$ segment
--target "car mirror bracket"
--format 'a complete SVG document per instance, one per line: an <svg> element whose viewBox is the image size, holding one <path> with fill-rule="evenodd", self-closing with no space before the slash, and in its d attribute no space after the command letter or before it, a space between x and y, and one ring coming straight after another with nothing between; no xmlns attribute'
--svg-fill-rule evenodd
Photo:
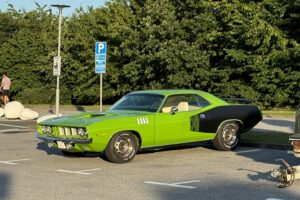
<svg viewBox="0 0 300 200"><path fill-rule="evenodd" d="M175 106L171 108L170 114L173 115L178 111L178 108Z"/></svg>

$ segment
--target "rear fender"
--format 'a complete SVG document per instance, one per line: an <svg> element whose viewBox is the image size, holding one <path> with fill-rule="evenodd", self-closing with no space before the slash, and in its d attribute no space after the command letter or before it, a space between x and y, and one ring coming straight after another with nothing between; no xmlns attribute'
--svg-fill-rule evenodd
<svg viewBox="0 0 300 200"><path fill-rule="evenodd" d="M245 132L252 128L259 122L262 120L261 112L257 106L253 105L225 105L227 106L222 106L211 109L200 113L191 117L191 131L200 132L216 133L219 127L226 121L234 121L238 122L241 126L241 132Z"/></svg>

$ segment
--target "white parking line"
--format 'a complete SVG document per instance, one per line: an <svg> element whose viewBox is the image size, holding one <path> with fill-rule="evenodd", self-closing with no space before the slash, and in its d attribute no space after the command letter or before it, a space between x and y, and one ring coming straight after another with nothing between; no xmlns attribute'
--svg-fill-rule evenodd
<svg viewBox="0 0 300 200"><path fill-rule="evenodd" d="M0 165L1 164L13 165L18 164L14 162L25 161L31 160L29 159L18 159L20 160L16 160L4 161L0 161Z"/></svg>
<svg viewBox="0 0 300 200"><path fill-rule="evenodd" d="M0 126L5 126L12 127L21 128L25 128L27 127L14 125L4 124L0 124Z"/></svg>
<svg viewBox="0 0 300 200"><path fill-rule="evenodd" d="M0 133L5 133L19 131L24 131L24 129L3 129L5 130L0 130Z"/></svg>
<svg viewBox="0 0 300 200"><path fill-rule="evenodd" d="M181 182L173 183L174 185L178 185L190 183L200 182L200 180L192 180L194 181L189 181Z"/></svg>
<svg viewBox="0 0 300 200"><path fill-rule="evenodd" d="M164 186L175 187L190 189L195 189L196 187L192 186L180 185L183 184L191 183L200 182L200 180L194 180L192 181L179 182L175 183L168 183L156 182L148 181L143 183L147 184L162 185Z"/></svg>
<svg viewBox="0 0 300 200"><path fill-rule="evenodd" d="M247 150L241 151L237 151L235 152L241 154L244 153L249 153L261 151L260 149L256 149L252 150Z"/></svg>
<svg viewBox="0 0 300 200"><path fill-rule="evenodd" d="M281 200L283 199L272 198L268 198L265 200Z"/></svg>
<svg viewBox="0 0 300 200"><path fill-rule="evenodd" d="M88 172L97 171L101 170L102 169L98 168L95 169L82 170L78 171L66 170L60 169L55 171L59 172L68 173L82 175L89 175L93 174Z"/></svg>

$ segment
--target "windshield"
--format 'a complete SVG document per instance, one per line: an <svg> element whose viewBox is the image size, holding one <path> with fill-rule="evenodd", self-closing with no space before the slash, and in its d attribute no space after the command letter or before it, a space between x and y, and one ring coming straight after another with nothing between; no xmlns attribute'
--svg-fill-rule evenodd
<svg viewBox="0 0 300 200"><path fill-rule="evenodd" d="M128 94L115 103L110 109L111 110L128 110L139 111L156 112L159 108L161 104L164 97L165 96L160 95L150 94Z"/></svg>

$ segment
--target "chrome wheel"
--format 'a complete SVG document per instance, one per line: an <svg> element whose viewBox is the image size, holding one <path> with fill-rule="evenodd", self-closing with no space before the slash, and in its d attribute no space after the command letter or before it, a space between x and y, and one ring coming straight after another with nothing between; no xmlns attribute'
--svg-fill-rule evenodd
<svg viewBox="0 0 300 200"><path fill-rule="evenodd" d="M239 128L240 130L240 128L238 123L234 121L224 121L226 122L222 122L217 132L216 136L213 140L213 143L215 147L219 150L226 151L233 150L238 144L240 136Z"/></svg>
<svg viewBox="0 0 300 200"><path fill-rule="evenodd" d="M223 137L224 145L226 145L228 147L232 147L237 141L237 137L238 127L237 125L233 123L228 123L230 124L226 124L223 128L222 137Z"/></svg>
<svg viewBox="0 0 300 200"><path fill-rule="evenodd" d="M124 158L127 158L131 156L135 151L134 145L133 142L129 136L124 134L125 135L121 135L116 138L114 146L115 152L120 156Z"/></svg>
<svg viewBox="0 0 300 200"><path fill-rule="evenodd" d="M129 162L134 159L135 156L139 147L138 139L136 135L129 131L124 131L122 132L116 133L111 139L108 145L105 150L105 154L107 159L112 162L117 163L125 163Z"/></svg>

